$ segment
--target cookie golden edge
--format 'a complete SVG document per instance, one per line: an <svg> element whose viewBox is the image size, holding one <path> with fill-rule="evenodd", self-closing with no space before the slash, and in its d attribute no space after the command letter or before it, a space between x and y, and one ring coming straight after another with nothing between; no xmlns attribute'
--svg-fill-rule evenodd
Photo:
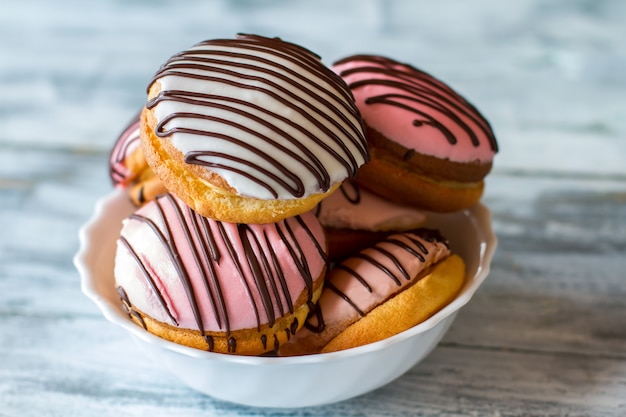
<svg viewBox="0 0 626 417"><path fill-rule="evenodd" d="M348 349L376 342L382 340L406 330L426 320L450 303L458 295L466 280L465 264L460 256L453 254L434 266L430 272L414 284L378 306L330 340L322 349L320 353L326 353Z"/></svg>
<svg viewBox="0 0 626 417"><path fill-rule="evenodd" d="M373 151L371 161L361 167L356 178L358 184L384 197L397 202L433 212L450 213L469 208L478 203L484 192L484 180L468 183L463 183L446 180L438 181L403 168L392 161L380 157Z"/></svg>
<svg viewBox="0 0 626 417"><path fill-rule="evenodd" d="M148 164L170 192L176 195L195 211L203 216L226 222L254 224L274 223L309 211L338 188L340 183L333 185L328 191L297 199L284 199L266 200L238 195L220 176L199 166L184 163L184 155L168 143L167 139L161 139L155 133L156 119L151 110L144 107L141 113L141 146Z"/></svg>
<svg viewBox="0 0 626 417"><path fill-rule="evenodd" d="M279 318L271 326L264 324L257 328L234 330L228 333L224 332L198 331L200 330L178 328L169 324L159 321L131 306L133 314L129 314L131 320L151 333L161 338L180 345L216 353L233 354L244 356L259 356L276 350L285 343L302 327L309 313L309 304L305 301L307 296L304 292L299 297L294 311ZM323 288L323 279L316 279L311 298L312 304L318 301ZM211 339L210 346L207 341L207 337ZM325 270L321 276L325 275Z"/></svg>

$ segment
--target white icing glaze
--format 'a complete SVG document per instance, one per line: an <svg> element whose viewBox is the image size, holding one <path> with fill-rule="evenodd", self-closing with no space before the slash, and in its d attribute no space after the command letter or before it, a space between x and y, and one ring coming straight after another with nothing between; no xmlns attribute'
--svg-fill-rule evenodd
<svg viewBox="0 0 626 417"><path fill-rule="evenodd" d="M294 45L274 39L246 37L227 41L208 41L197 45L169 60L155 77L163 95L179 92L186 99L157 100L153 110L158 122L177 115L162 126L162 131L174 131L169 139L174 147L186 155L197 151L205 153L197 159L212 166L208 168L220 175L241 195L264 199L292 199L326 191L333 185L356 174L356 170L368 157L358 112L344 83L314 55ZM294 193L298 181L302 182L303 191ZM327 173L328 179L320 182L319 176Z"/></svg>

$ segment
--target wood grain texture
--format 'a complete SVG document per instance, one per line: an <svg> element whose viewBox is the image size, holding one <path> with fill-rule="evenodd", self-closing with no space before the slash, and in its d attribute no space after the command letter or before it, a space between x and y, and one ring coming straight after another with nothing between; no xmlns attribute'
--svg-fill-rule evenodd
<svg viewBox="0 0 626 417"><path fill-rule="evenodd" d="M184 9L172 2L100 2L92 7L78 1L7 0L0 11L0 319L0 416L297 416L626 416L626 123L623 98L626 91L625 6L621 1L583 2L532 0L509 3L483 0L464 5L459 2L312 1L272 2L189 1ZM487 183L484 202L492 211L499 244L488 280L461 313L438 348L427 359L398 380L370 394L330 406L295 410L268 410L236 406L196 393L154 365L123 331L108 323L80 290L79 278L71 260L78 247L77 230L90 215L95 201L111 189L107 168L108 152L118 134L143 101L146 81L165 58L197 41L246 31L280 36L312 48L328 62L354 52L378 52L410 62L446 80L471 98L492 122L502 148ZM319 30L319 21L328 22L327 30Z"/></svg>

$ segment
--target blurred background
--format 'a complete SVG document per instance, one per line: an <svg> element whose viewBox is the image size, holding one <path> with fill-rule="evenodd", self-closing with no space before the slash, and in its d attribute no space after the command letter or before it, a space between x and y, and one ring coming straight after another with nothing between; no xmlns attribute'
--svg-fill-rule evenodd
<svg viewBox="0 0 626 417"><path fill-rule="evenodd" d="M571 173L626 177L626 2L621 0L528 0L505 2L494 0L463 1L363 0L305 0L121 1L56 0L52 9L46 0L3 0L0 15L0 146L69 147L107 152L120 131L144 102L146 84L161 63L171 55L203 39L234 36L238 31L273 36L297 43L319 54L328 65L346 55L364 52L384 55L412 64L444 80L474 103L490 120L502 147L494 168L503 172L532 171L549 175ZM33 110L39 115L34 121Z"/></svg>

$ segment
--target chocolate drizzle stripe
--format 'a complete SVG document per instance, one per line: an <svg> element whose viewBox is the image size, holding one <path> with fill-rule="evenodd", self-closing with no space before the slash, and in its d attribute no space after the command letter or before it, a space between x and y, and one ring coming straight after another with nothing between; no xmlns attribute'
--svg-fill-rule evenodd
<svg viewBox="0 0 626 417"><path fill-rule="evenodd" d="M447 240L442 236L438 230L425 228L419 228L402 234L403 239L392 235L381 241L373 248L391 259L398 271L398 275L402 275L413 284L422 277L410 276L397 257L387 250L380 247L384 243L388 243L396 246L419 259L422 263L426 261L424 255L428 255L428 250L420 240L448 246ZM311 309L303 326L313 333L321 333L326 327L322 310L319 305ZM393 279L398 286L402 285L399 277L384 265L368 255L363 252L349 259L356 258L363 262L369 263ZM333 284L332 276L324 282L325 288L335 293L354 308L360 316L364 316L365 312L361 311L352 299ZM372 294L373 290L361 275L353 268L347 265L348 259L342 263L335 265L334 268L344 271L363 285L368 292Z"/></svg>
<svg viewBox="0 0 626 417"><path fill-rule="evenodd" d="M252 309L254 313L257 324L257 328L260 330L261 325L259 311L258 307L253 297L249 284L246 279L243 270L232 241L230 239L222 222L217 222L218 230L221 237L227 249L227 251L238 273L239 278L243 283Z"/></svg>
<svg viewBox="0 0 626 417"><path fill-rule="evenodd" d="M358 258L370 263L375 266L383 272L390 278L399 286L401 286L401 282L391 270L387 267L375 259L371 256L363 252L353 255L353 258Z"/></svg>
<svg viewBox="0 0 626 417"><path fill-rule="evenodd" d="M216 295L214 310L219 310L216 314L217 325L221 328L221 324L220 317L222 317L224 322L224 328L227 334L230 334L230 321L226 306L225 299L217 274L215 265L220 263L221 258L221 254L217 246L216 240L209 223L208 219L189 209L189 213L196 219L195 225L199 227L199 240L205 256L206 268L208 268L208 277Z"/></svg>
<svg viewBox="0 0 626 417"><path fill-rule="evenodd" d="M171 256L173 263L177 270L182 285L184 289L198 327L204 337L204 330L203 322L194 288L187 270L183 264L178 248L173 238L172 229L168 219L161 204L162 200L167 200L174 211L178 222L175 226L180 225L185 235L187 242L192 242L190 231L184 220L183 214L180 207L174 202L173 197L169 194L164 194L162 199L157 199L156 208L157 206L160 216L168 235L167 245L169 246ZM199 268L199 261L196 250L191 251Z"/></svg>
<svg viewBox="0 0 626 417"><path fill-rule="evenodd" d="M274 117L279 121L298 131L300 134L308 136L312 140L316 140L315 136L310 132L287 118L272 113L258 105L229 97L198 93L171 90L161 93L161 101L170 100L170 96L175 97L177 101L219 109L242 115L272 131L279 137L288 139L290 144L305 155L301 156L273 138L253 131L248 127L223 119L219 119L204 115L196 115L196 117L227 123L244 131L257 135L283 153L303 166L305 170L313 174L319 183L329 187L330 179L321 162L302 142L294 139L275 123L270 123L267 118L260 117L251 112L248 112L238 107L246 106L257 112L262 114L269 118ZM164 125L176 114L162 120L156 128L160 135L167 136L176 131L185 131L180 128L175 128L171 130L165 130ZM241 141L237 141L241 145L246 146L251 150L261 153L259 149ZM292 173L287 174L295 182L298 177ZM220 103L221 101L234 104L231 106ZM235 141L236 139L229 136L229 140Z"/></svg>
<svg viewBox="0 0 626 417"><path fill-rule="evenodd" d="M361 275L355 270L344 264L337 264L334 268L336 269L345 271L351 275L364 286L366 290L370 293L373 291L371 287Z"/></svg>
<svg viewBox="0 0 626 417"><path fill-rule="evenodd" d="M286 184L279 177L266 170L260 166L252 163L243 158L238 157L230 154L205 151L191 151L186 154L185 158L185 162L209 167L222 169L239 174L249 179L266 189L276 198L278 197L277 191L261 179L255 176L250 173L250 168L255 169L259 172L271 177L281 183ZM214 157L224 159L243 165L245 168L238 168L234 166L225 165L222 163L210 162L199 159L200 156L207 157ZM297 196L301 196L304 194L301 190L300 192L293 194Z"/></svg>
<svg viewBox="0 0 626 417"><path fill-rule="evenodd" d="M357 55L337 61L334 66L353 61L361 61L365 63L361 66L341 71L341 76L346 77L355 74L371 74L370 77L348 84L352 90L367 85L383 85L407 92L407 96L398 94L394 97L417 102L444 114L458 125L466 134L474 146L480 146L480 141L475 131L464 122L457 114L461 114L471 120L485 137L490 147L494 152L498 152L498 145L489 123L481 114L478 109L444 83L427 73L407 64L398 63L386 58L366 55ZM365 101L370 104L380 103L399 106L398 102L389 99L394 96L388 95L370 97ZM434 115L427 118L430 124L440 129L443 124L435 120ZM376 78L378 74L394 78L393 80ZM454 144L446 130L442 131L450 143ZM418 113L415 108L410 107L407 109L425 117L424 112ZM420 126L419 122L416 126Z"/></svg>
<svg viewBox="0 0 626 417"><path fill-rule="evenodd" d="M284 299L285 303L290 314L294 313L293 303L291 298L286 280L275 251L271 250L269 254L275 273L275 279L271 281L277 303L280 308L280 314L284 316L285 312L280 298ZM267 248L271 247L271 244L267 235L266 231L263 231L263 235ZM281 291L279 293L279 287Z"/></svg>
<svg viewBox="0 0 626 417"><path fill-rule="evenodd" d="M274 77L291 84L298 80L300 85L306 93L317 101L323 103L328 107L339 107L357 117L359 112L351 105L351 98L348 93L337 88L333 88L335 94L340 95L343 100L339 100L329 92L324 92L317 83L290 68L273 61L257 55L226 51L196 48L189 51L185 54L172 58L168 62L167 68L188 68L188 63L195 63L202 67L219 68L219 67L236 68L246 71L251 71L263 73L270 77ZM324 81L329 88L336 85L337 79L329 76L311 66L305 68L315 77ZM271 54L279 58L283 58L301 67L303 63L292 59L286 55ZM306 84L333 100L332 105L328 100L312 90ZM256 52L267 53L273 53L267 49L247 48ZM235 60L243 60L252 61L260 65L246 64ZM227 57L227 59L205 58L209 56ZM355 129L353 133L359 133ZM246 49L240 46L239 49Z"/></svg>
<svg viewBox="0 0 626 417"><path fill-rule="evenodd" d="M437 229L419 228L419 229L412 230L408 236L416 245L421 245L422 250L426 253L428 253L427 249L417 240L410 235L416 236L423 240L427 242L438 242L444 244L449 249L449 243L447 239Z"/></svg>
<svg viewBox="0 0 626 417"><path fill-rule="evenodd" d="M308 317L304 324L305 328L314 333L321 333L325 328L325 323L323 318L323 314L321 310L317 305L313 305L310 309ZM318 324L314 325L312 321L314 317Z"/></svg>
<svg viewBox="0 0 626 417"><path fill-rule="evenodd" d="M386 239L385 238L384 242L395 245L405 250L410 253L417 258L422 262L426 262L424 256L428 254L428 252L424 245L417 239L410 239L411 242L416 245L423 254L414 249L409 245L406 242L390 237Z"/></svg>
<svg viewBox="0 0 626 417"><path fill-rule="evenodd" d="M216 281L214 266L207 245L208 240L203 233L204 228L199 225L203 219L188 207L186 213L189 220L196 244L194 245L197 249L193 251L199 270L202 271L202 280L206 295L211 302L210 304L217 323L220 328L222 327L222 317L225 317L225 307L220 302L223 298L221 294L215 295L211 285L219 291L219 285Z"/></svg>
<svg viewBox="0 0 626 417"><path fill-rule="evenodd" d="M238 39L206 41L174 56L159 69L150 84L166 76L182 77L224 84L243 90L252 90L272 98L318 129L319 135L298 126L298 134L315 144L318 154L307 150L312 147L277 127L276 122L286 123L286 118L266 109L256 117L280 139L272 141L257 132L249 131L259 143L249 147L276 172L271 187L281 186L280 192L274 190L273 195L287 193L297 197L302 197L302 177L286 171L282 164L272 159L274 152L266 152L269 143L271 150L278 150L277 141L288 141L296 145L302 154L299 163L304 165L304 172L311 172L321 191L327 191L330 187L330 176L321 160L330 157L343 166L348 177L353 178L360 164L353 151L365 161L370 159L363 131L363 124L351 93L341 78L323 65L317 56L304 48L279 40L250 35L240 35ZM206 107L216 107L229 100L225 97L200 96L199 91L172 92L164 90L146 104L148 108L153 108L166 99ZM230 108L229 113L251 120L251 112L245 109L253 109L258 112L259 106L239 99L239 108ZM180 125L168 131L162 130L164 122L160 120L156 135L165 136L182 131ZM246 172L248 179L257 176L258 167L250 167ZM222 159L209 167L225 169L228 162ZM184 132L202 136L215 136L198 129ZM196 158L188 157L188 163L202 163L203 159L196 153ZM172 112L172 118L187 118L180 112ZM236 146L242 146L231 137L221 139L230 141ZM225 119L211 121L222 124L230 124ZM243 170L232 170L236 176L243 175ZM291 68L282 62L288 62L297 67ZM289 127L294 129L295 123L289 121ZM240 125L235 130L242 130Z"/></svg>
<svg viewBox="0 0 626 417"><path fill-rule="evenodd" d="M139 121L132 121L129 126L126 127L121 135L116 142L109 156L109 173L112 181L115 186L122 183L126 178L126 172L123 171L117 166L123 163L128 155L130 147L140 140L140 137L138 133Z"/></svg>
<svg viewBox="0 0 626 417"><path fill-rule="evenodd" d="M361 200L361 192L359 186L355 182L351 181L344 181L340 187L340 191L347 201L354 205L360 204ZM352 194L355 196L351 196L348 188L352 188Z"/></svg>
<svg viewBox="0 0 626 417"><path fill-rule="evenodd" d="M122 301L123 308L129 317L137 319L143 328L147 331L147 326L143 318L140 313L133 308L131 303L124 288L118 285L117 290L119 296Z"/></svg>
<svg viewBox="0 0 626 417"><path fill-rule="evenodd" d="M349 298L346 294L341 291L335 286L330 282L326 282L325 284L326 288L327 288L335 293L341 298L354 308L357 313L362 317L366 315L356 304L353 300Z"/></svg>
<svg viewBox="0 0 626 417"><path fill-rule="evenodd" d="M204 217L195 212L193 213L197 220L195 223L201 225L202 230L204 239L202 240L203 244L208 245L209 252L211 257L218 265L221 259L221 254L218 248L214 235L211 230L208 220Z"/></svg>
<svg viewBox="0 0 626 417"><path fill-rule="evenodd" d="M268 318L268 323L271 328L275 321L274 307L265 278L264 270L269 272L267 268L262 267L261 263L265 263L265 256L257 238L251 231L249 226L245 224L239 224L237 228L245 253L249 255L246 258L253 277L266 314ZM253 245L258 249L256 254ZM253 242L250 241L252 236ZM260 323L259 328L260 331Z"/></svg>
<svg viewBox="0 0 626 417"><path fill-rule="evenodd" d="M168 306L156 284L151 276L149 271L126 238L122 236L118 239L124 246L128 251L131 256L135 261L139 267L146 281L150 287L154 295L155 296L173 324L178 325L178 322L171 312ZM128 301L129 306L131 301Z"/></svg>
<svg viewBox="0 0 626 417"><path fill-rule="evenodd" d="M286 278L283 271L282 262L294 263L300 274L310 299L313 280L302 244L308 240L317 247L321 258L325 260L320 244L301 216L263 227L259 225L236 225L232 237L227 228L227 224L200 216L169 193L158 197L153 203L156 207L154 220L138 212L128 218L146 225L161 244L183 287L197 325L210 351L215 348L213 338L204 332L202 308L208 308L207 312L214 316L219 328L225 328L228 336L231 332L230 321L226 301L220 285L220 279L217 268L227 259L236 271L225 279L240 279L242 287L246 293L250 307L256 319L258 330L261 329L260 310L265 311L270 327L275 323L277 313L283 316L286 310L293 314L294 308ZM121 237L122 242L129 247L131 254L142 270L152 290L176 326L180 325L170 312L163 296L154 282L147 267L138 254L134 253L132 243ZM276 228L278 236L288 251L286 261L279 260L275 248L276 244L268 234L268 227ZM232 336L227 339L227 347L231 353L237 350L236 340ZM182 239L174 242L174 229L182 231ZM192 264L184 264L180 255L184 250L189 254L185 261ZM301 228L298 239L294 230L295 225ZM223 255L218 248L223 244L226 249ZM200 282L192 281L191 274ZM238 308L249 308L240 304ZM236 249L240 244L243 250Z"/></svg>
<svg viewBox="0 0 626 417"><path fill-rule="evenodd" d="M317 240L313 232L302 217L303 216L296 216L291 218L296 220L306 233L308 236L311 242L313 242L318 252L319 256L323 259L326 264L328 264L329 260L326 249L319 240Z"/></svg>
<svg viewBox="0 0 626 417"><path fill-rule="evenodd" d="M406 280L410 280L412 277L408 273L398 258L378 244L371 249L380 253L391 261L399 272Z"/></svg>
<svg viewBox="0 0 626 417"><path fill-rule="evenodd" d="M285 243L290 255L303 279L308 293L307 302L311 300L313 292L312 290L313 286L313 278L307 264L306 257L300 245L298 245L292 229L289 224L291 218L287 218L282 224L294 245L290 244L281 227L278 223L275 226L278 233L281 238Z"/></svg>
<svg viewBox="0 0 626 417"><path fill-rule="evenodd" d="M392 100L392 98L397 98L402 100L413 101L423 104L426 104L415 99L414 97L395 94L385 94L387 95L374 96L367 99L365 104L386 104L401 108L421 116L428 120L425 122L419 121L417 124L414 120L413 125L417 127L424 125L430 125L434 127L442 133L449 143L453 145L457 143L457 138L446 126L428 113L417 109L401 102ZM481 145L477 137L471 129L464 129L475 147ZM446 112L446 115L453 119L457 117L452 112ZM371 82L367 84L382 84L384 83ZM457 124L461 124L460 119L456 120Z"/></svg>
<svg viewBox="0 0 626 417"><path fill-rule="evenodd" d="M342 156L330 146L321 140L315 140L316 144L321 147L331 156L345 167L350 177L354 177L358 168L358 164L344 142L336 136L334 132L312 114L314 114L323 119L344 134L346 138L354 142L349 133L333 118L326 114L321 112L318 107L312 107L308 101L304 101L288 90L278 85L273 85L269 83L273 88L278 90L287 95L288 99L274 92L270 89L242 83L227 79L190 73L174 71L170 71L161 76L171 75L198 79L204 81L209 81L223 83L237 88L260 91L285 105L290 107L293 112L297 113L324 133L328 137L332 139L334 144L339 146L346 156ZM149 109L154 108L159 102L159 95L148 102L145 106ZM335 110L334 116L345 119L345 116ZM364 158L367 152L363 147L358 148ZM262 81L264 77L257 77L254 81ZM157 136L164 137L165 135L157 131ZM352 125L349 121L345 121L348 126ZM302 108L294 104L302 105ZM200 134L199 130L196 134Z"/></svg>
<svg viewBox="0 0 626 417"><path fill-rule="evenodd" d="M287 61L306 70L315 77L323 80L328 84L327 88L344 99L338 103L355 116L359 116L358 109L353 104L353 99L349 90L338 87L344 83L339 76L325 67L322 63L319 56L300 46L276 39L265 38L258 36L240 35L237 40L205 41L195 46L217 46L252 51L253 55L231 52L233 51L224 52L220 51L219 55L228 56L238 56L253 57L257 62L261 62L270 67L278 67L282 71L288 73L290 78L299 79L303 82L314 85L311 80L303 75L303 71L299 72L282 65L277 64L275 59L271 60L260 57L257 53L267 54ZM199 49L195 48L188 52L192 54ZM218 51L212 50L210 52L214 54Z"/></svg>

